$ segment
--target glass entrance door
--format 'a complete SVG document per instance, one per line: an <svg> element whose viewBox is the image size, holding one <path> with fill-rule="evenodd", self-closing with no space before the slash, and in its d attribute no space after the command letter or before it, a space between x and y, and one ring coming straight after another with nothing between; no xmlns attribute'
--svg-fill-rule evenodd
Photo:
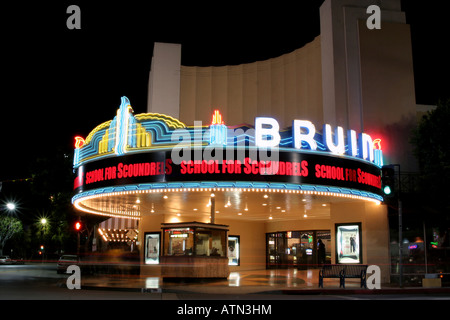
<svg viewBox="0 0 450 320"><path fill-rule="evenodd" d="M315 243L314 238L314 232L300 232L300 251L298 268L302 270L306 270L315 267L316 256L316 252L314 244Z"/></svg>
<svg viewBox="0 0 450 320"><path fill-rule="evenodd" d="M301 259L301 241L299 232L293 231L295 232L285 232L271 233L266 235L267 243L267 268L281 268L298 267Z"/></svg>
<svg viewBox="0 0 450 320"><path fill-rule="evenodd" d="M287 240L286 243L287 245L285 250L287 267L297 267L300 261L301 247L301 243L300 239L299 234L298 232L286 232L286 236Z"/></svg>
<svg viewBox="0 0 450 320"><path fill-rule="evenodd" d="M284 247L285 237L284 233L274 233L266 234L266 246L267 268L278 268L282 267L284 260Z"/></svg>
<svg viewBox="0 0 450 320"><path fill-rule="evenodd" d="M305 270L315 268L320 264L329 263L329 252L331 248L330 243L330 231L288 231L284 232L270 233L266 234L266 265L268 269L275 268L297 268L301 270ZM321 255L321 260L319 263L319 239L325 244L326 252ZM324 249L322 244L322 250Z"/></svg>

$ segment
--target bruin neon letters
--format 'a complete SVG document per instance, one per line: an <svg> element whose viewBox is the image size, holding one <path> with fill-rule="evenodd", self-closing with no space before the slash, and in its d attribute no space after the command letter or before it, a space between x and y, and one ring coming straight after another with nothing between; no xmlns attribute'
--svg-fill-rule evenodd
<svg viewBox="0 0 450 320"><path fill-rule="evenodd" d="M359 133L358 139L355 130L348 130L346 138L344 135L344 129L338 125L333 132L331 125L325 124L323 127L322 141L318 141L316 134L316 128L312 122L305 120L293 120L292 129L293 148L298 149L308 149L313 151L317 151L317 146L319 142L323 144L329 152L339 155L346 154L350 156L357 157L371 162L375 161L373 142L372 138L367 133ZM270 148L274 148L279 146L281 138L279 131L279 124L274 118L264 117L257 117L255 120L255 144L257 147Z"/></svg>

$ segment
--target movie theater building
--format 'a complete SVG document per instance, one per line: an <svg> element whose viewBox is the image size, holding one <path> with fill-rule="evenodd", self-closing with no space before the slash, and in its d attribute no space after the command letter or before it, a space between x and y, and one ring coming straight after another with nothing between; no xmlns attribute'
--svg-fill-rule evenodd
<svg viewBox="0 0 450 320"><path fill-rule="evenodd" d="M75 151L74 166L76 170L74 206L82 211L103 216L107 219L128 221L127 228L99 227L100 237L105 241L119 240L139 248L142 274L170 277L227 277L230 271L281 268L312 269L323 263L351 263L381 266L383 282L389 282L390 262L388 217L381 190L381 165L399 163L406 170L415 170L407 137L417 118L410 33L398 1L382 1L381 29L370 30L366 25L368 1L326 0L320 10L322 34L302 48L272 59L245 64L219 67L181 66L181 46L177 44L155 43L149 80L148 113L134 114L131 102L125 97L121 98L116 115L98 126L86 137L78 140ZM318 240L325 244L325 255L319 254Z"/></svg>

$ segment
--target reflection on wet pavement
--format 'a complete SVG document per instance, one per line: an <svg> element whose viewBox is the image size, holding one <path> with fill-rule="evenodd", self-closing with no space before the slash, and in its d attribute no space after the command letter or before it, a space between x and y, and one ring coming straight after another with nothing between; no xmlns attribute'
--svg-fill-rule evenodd
<svg viewBox="0 0 450 320"><path fill-rule="evenodd" d="M187 290L190 288L238 288L254 288L259 287L259 290L267 290L297 288L317 288L318 284L318 270L277 269L279 270L259 270L251 271L231 272L227 279L163 279L160 277L129 275L92 276L81 280L84 286L97 286L129 288L156 289L165 289L178 288L182 287Z"/></svg>

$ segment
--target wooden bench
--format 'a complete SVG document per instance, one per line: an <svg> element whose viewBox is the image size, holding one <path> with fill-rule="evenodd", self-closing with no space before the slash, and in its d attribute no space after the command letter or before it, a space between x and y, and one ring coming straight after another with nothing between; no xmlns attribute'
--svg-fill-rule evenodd
<svg viewBox="0 0 450 320"><path fill-rule="evenodd" d="M345 278L359 278L360 280L360 287L363 288L367 288L366 283L366 279L367 265L360 265L356 264L354 265L345 265L345 267L343 273L343 278L344 276L343 282L343 286L345 289Z"/></svg>
<svg viewBox="0 0 450 320"><path fill-rule="evenodd" d="M319 272L319 287L323 288L323 279L326 278L336 278L340 279L340 287L344 285L345 286L344 282L343 273L343 265L323 265L320 271Z"/></svg>
<svg viewBox="0 0 450 320"><path fill-rule="evenodd" d="M357 265L359 264L351 265L346 265L339 264L335 265L323 265L319 272L319 287L323 288L323 278L336 278L340 279L340 287L345 288L345 278L359 278L361 281L361 287L367 288L366 285L366 277L367 265Z"/></svg>

